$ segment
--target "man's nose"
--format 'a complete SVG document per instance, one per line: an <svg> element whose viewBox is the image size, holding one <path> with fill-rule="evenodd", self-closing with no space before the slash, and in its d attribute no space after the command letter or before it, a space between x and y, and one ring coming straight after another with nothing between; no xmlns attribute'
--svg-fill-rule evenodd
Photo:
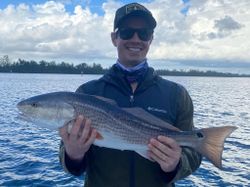
<svg viewBox="0 0 250 187"><path fill-rule="evenodd" d="M137 32L135 32L132 37L131 40L134 41L141 41L141 39L139 37Z"/></svg>

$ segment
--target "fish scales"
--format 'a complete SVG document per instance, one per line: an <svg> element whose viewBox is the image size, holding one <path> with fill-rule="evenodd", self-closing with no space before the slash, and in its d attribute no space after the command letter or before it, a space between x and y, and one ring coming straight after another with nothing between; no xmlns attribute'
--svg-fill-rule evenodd
<svg viewBox="0 0 250 187"><path fill-rule="evenodd" d="M78 110L78 114L80 114L84 115L92 120L92 124L94 128L97 128L101 130L99 131L106 131L110 132L112 131L123 138L132 143L145 143L146 141L142 138L148 134L149 135L153 135L142 130L145 129L142 125L138 124L140 122L136 121L132 121L128 116L122 115L115 114L115 118L111 113L107 114L106 112L95 107L84 106L85 110L79 111ZM118 120L121 119L122 117L122 120ZM144 136L141 135L144 134Z"/></svg>
<svg viewBox="0 0 250 187"><path fill-rule="evenodd" d="M140 121L135 117L123 111L117 110L116 106L115 108L110 107L108 113L106 110L102 109L105 104L101 102L100 101L99 106L97 106L86 104L81 104L81 102L76 103L71 103L74 105L79 107L76 107L76 112L78 115L81 114L92 120L92 124L94 128L99 128L101 132L102 131L112 131L116 133L122 137L122 138L127 140L128 142L136 144L141 143L148 143L149 138L151 137L155 137L160 134L166 134L159 128L155 128L154 132L152 129L153 125Z"/></svg>

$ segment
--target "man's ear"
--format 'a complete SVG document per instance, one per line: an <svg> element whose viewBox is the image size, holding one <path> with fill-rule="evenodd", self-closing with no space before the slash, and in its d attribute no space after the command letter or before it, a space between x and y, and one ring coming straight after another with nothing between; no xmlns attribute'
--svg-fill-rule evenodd
<svg viewBox="0 0 250 187"><path fill-rule="evenodd" d="M114 46L117 47L117 42L116 44L117 39L117 35L116 32L111 32L111 39Z"/></svg>

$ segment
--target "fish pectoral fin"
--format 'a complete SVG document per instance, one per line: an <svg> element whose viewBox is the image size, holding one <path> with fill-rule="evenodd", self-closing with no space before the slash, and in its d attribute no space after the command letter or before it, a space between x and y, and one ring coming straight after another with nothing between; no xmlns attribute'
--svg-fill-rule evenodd
<svg viewBox="0 0 250 187"><path fill-rule="evenodd" d="M73 125L75 123L75 119L71 119L71 120L66 121L63 126L67 126L67 132L70 133Z"/></svg>
<svg viewBox="0 0 250 187"><path fill-rule="evenodd" d="M67 130L69 134L70 133L73 125L75 123L76 119L72 119L70 120L66 122L65 122L64 126L67 126ZM101 140L103 140L105 138L101 135L102 134L97 131L96 138L96 139Z"/></svg>
<svg viewBox="0 0 250 187"><path fill-rule="evenodd" d="M103 140L105 138L98 132L97 131L96 139L101 140Z"/></svg>

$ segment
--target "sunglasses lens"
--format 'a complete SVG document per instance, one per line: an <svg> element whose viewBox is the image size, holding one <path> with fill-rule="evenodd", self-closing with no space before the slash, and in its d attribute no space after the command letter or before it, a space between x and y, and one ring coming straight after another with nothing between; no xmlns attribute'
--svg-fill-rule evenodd
<svg viewBox="0 0 250 187"><path fill-rule="evenodd" d="M118 30L119 35L121 39L125 40L129 40L130 39L134 36L135 32L138 34L139 38L143 41L148 41L150 40L153 33L153 30L151 29L144 28L140 29L126 28L122 28Z"/></svg>
<svg viewBox="0 0 250 187"><path fill-rule="evenodd" d="M149 41L150 40L153 33L154 32L150 29L139 29L141 30L137 30L139 31L137 32L139 37L142 41Z"/></svg>
<svg viewBox="0 0 250 187"><path fill-rule="evenodd" d="M126 40L131 39L133 36L135 32L133 29L127 28L123 28L125 29L120 29L119 31L119 35L121 39Z"/></svg>

